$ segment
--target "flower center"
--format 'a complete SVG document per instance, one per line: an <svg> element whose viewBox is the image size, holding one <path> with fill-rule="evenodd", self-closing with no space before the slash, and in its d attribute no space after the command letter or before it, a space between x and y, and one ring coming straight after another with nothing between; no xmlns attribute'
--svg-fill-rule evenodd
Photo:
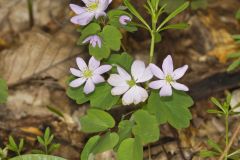
<svg viewBox="0 0 240 160"><path fill-rule="evenodd" d="M88 6L87 6L89 11L93 11L97 9L98 7L98 3L94 2L90 3L89 2Z"/></svg>
<svg viewBox="0 0 240 160"><path fill-rule="evenodd" d="M128 83L127 84L131 87L132 87L137 84L135 82L134 80L130 80L126 82Z"/></svg>
<svg viewBox="0 0 240 160"><path fill-rule="evenodd" d="M84 71L83 74L85 78L91 78L93 75L92 71L87 69L87 70Z"/></svg>
<svg viewBox="0 0 240 160"><path fill-rule="evenodd" d="M169 83L173 82L173 79L171 75L167 75L165 78L165 80Z"/></svg>

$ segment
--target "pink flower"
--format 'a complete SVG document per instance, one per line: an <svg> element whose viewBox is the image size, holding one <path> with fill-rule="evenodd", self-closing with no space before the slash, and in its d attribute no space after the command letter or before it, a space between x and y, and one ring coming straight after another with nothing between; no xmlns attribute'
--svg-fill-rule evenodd
<svg viewBox="0 0 240 160"><path fill-rule="evenodd" d="M153 76L149 67L146 68L144 62L137 60L132 64L131 71L131 75L130 75L122 68L118 66L117 68L118 74L112 74L108 80L108 83L113 86L114 86L111 92L113 96L114 95L123 95L122 100L123 105L129 105L133 103L136 104L143 102L148 98L148 94L146 90L139 85L138 84L145 82L151 79Z"/></svg>
<svg viewBox="0 0 240 160"><path fill-rule="evenodd" d="M120 24L124 25L128 25L126 24L131 21L131 18L129 16L123 15L119 17L119 20Z"/></svg>
<svg viewBox="0 0 240 160"><path fill-rule="evenodd" d="M92 35L94 36L90 36L85 39L82 43L84 44L88 42L94 47L96 47L97 44L100 49L102 44L101 38L97 35Z"/></svg>
<svg viewBox="0 0 240 160"><path fill-rule="evenodd" d="M101 83L105 81L101 74L108 72L112 67L111 65L104 65L100 66L100 61L96 60L93 56L89 61L89 62L88 66L82 58L77 57L76 59L77 65L79 69L71 68L70 67L70 71L74 76L79 77L68 84L74 88L75 88L79 87L85 83L84 89L84 93L87 94L92 93L95 89L95 84L97 84Z"/></svg>
<svg viewBox="0 0 240 160"><path fill-rule="evenodd" d="M160 79L159 80L151 82L149 85L150 88L155 89L160 89L160 96L171 96L172 94L172 87L177 90L187 91L189 90L188 87L182 84L176 82L176 80L180 79L184 75L188 68L188 65L184 65L184 66L175 70L173 68L173 61L171 56L169 54L164 60L162 66L163 71L157 66L154 64L150 64L150 67L152 72L154 76L155 76Z"/></svg>
<svg viewBox="0 0 240 160"><path fill-rule="evenodd" d="M77 14L76 16L72 17L71 22L75 24L77 24L83 26L87 25L90 21L92 21L95 16L96 19L101 16L106 16L105 10L106 10L109 5L112 1L113 0L81 0L85 3L86 7L81 7L77 5L73 4L70 4L70 8Z"/></svg>

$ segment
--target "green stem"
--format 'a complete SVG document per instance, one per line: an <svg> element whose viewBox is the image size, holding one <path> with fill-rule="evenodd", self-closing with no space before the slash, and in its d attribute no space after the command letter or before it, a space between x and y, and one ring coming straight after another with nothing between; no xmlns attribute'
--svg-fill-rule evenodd
<svg viewBox="0 0 240 160"><path fill-rule="evenodd" d="M33 8L33 1L31 0L27 0L28 7L29 17L29 25L31 29L34 25L34 21Z"/></svg>
<svg viewBox="0 0 240 160"><path fill-rule="evenodd" d="M225 147L227 147L229 143L229 123L228 119L229 117L228 112L225 117ZM225 154L225 157L227 157L228 153L227 151Z"/></svg>
<svg viewBox="0 0 240 160"><path fill-rule="evenodd" d="M149 63L152 63L154 54L155 42L155 35L153 30L151 33L151 43L150 52Z"/></svg>

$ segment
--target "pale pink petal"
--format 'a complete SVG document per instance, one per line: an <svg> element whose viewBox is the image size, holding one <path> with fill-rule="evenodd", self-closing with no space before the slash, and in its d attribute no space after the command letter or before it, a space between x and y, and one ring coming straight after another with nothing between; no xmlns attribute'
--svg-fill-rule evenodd
<svg viewBox="0 0 240 160"><path fill-rule="evenodd" d="M77 56L76 60L78 68L83 72L84 71L88 68L85 62L82 58L78 57Z"/></svg>
<svg viewBox="0 0 240 160"><path fill-rule="evenodd" d="M124 105L128 105L132 104L134 99L133 100L134 89L130 88L132 89L129 90L123 95L122 100L122 104Z"/></svg>
<svg viewBox="0 0 240 160"><path fill-rule="evenodd" d="M87 8L81 7L80 6L73 4L71 4L69 5L72 10L77 14L80 14L86 11L84 10Z"/></svg>
<svg viewBox="0 0 240 160"><path fill-rule="evenodd" d="M106 15L106 13L101 11L100 12L96 12L95 14L95 18L98 19L98 18L103 16L104 18Z"/></svg>
<svg viewBox="0 0 240 160"><path fill-rule="evenodd" d="M95 86L92 80L89 78L86 83L84 87L84 92L85 94L89 94L93 92L95 90Z"/></svg>
<svg viewBox="0 0 240 160"><path fill-rule="evenodd" d="M123 25L127 25L128 23L129 21L130 23L131 19L129 16L123 15L119 17L119 23Z"/></svg>
<svg viewBox="0 0 240 160"><path fill-rule="evenodd" d="M99 61L92 56L89 61L88 68L93 71L99 67L100 65L100 61Z"/></svg>
<svg viewBox="0 0 240 160"><path fill-rule="evenodd" d="M164 60L162 66L163 71L165 75L170 74L170 76L173 72L173 61L171 56L169 54Z"/></svg>
<svg viewBox="0 0 240 160"><path fill-rule="evenodd" d="M75 76L78 77L82 77L83 75L81 71L77 69L74 68L70 68L70 72Z"/></svg>
<svg viewBox="0 0 240 160"><path fill-rule="evenodd" d="M102 74L107 72L111 70L112 66L110 65L101 65L101 66L97 68L94 72L94 74Z"/></svg>
<svg viewBox="0 0 240 160"><path fill-rule="evenodd" d="M87 25L94 17L94 13L89 12L85 12L83 13L78 15L71 18L71 22L75 24L77 24L83 26Z"/></svg>
<svg viewBox="0 0 240 160"><path fill-rule="evenodd" d="M139 83L146 82L150 80L151 78L152 80L153 75L151 71L150 67L147 67L143 73L143 75L135 82Z"/></svg>
<svg viewBox="0 0 240 160"><path fill-rule="evenodd" d="M98 84L106 81L104 79L101 75L96 74L92 76L92 79L93 83Z"/></svg>
<svg viewBox="0 0 240 160"><path fill-rule="evenodd" d="M164 79L165 77L164 73L162 71L159 67L154 64L150 64L149 66L150 66L151 71L153 74L155 76L160 79Z"/></svg>
<svg viewBox="0 0 240 160"><path fill-rule="evenodd" d="M70 86L74 88L76 88L82 85L86 80L85 78L80 78L76 79L70 82L69 86Z"/></svg>
<svg viewBox="0 0 240 160"><path fill-rule="evenodd" d="M138 81L142 77L145 70L146 69L145 66L144 62L139 60L135 60L132 65L131 68L131 73L135 81Z"/></svg>
<svg viewBox="0 0 240 160"><path fill-rule="evenodd" d="M129 86L126 81L126 80L123 79L120 75L116 74L111 74L108 80L106 81L112 86L119 86L117 87L122 86Z"/></svg>
<svg viewBox="0 0 240 160"><path fill-rule="evenodd" d="M154 81L149 83L149 87L153 89L159 89L163 87L165 84L166 86L166 81L164 80L156 80L158 81Z"/></svg>
<svg viewBox="0 0 240 160"><path fill-rule="evenodd" d="M99 4L98 9L100 11L105 11L109 5L109 3L110 5L109 0L99 0Z"/></svg>
<svg viewBox="0 0 240 160"><path fill-rule="evenodd" d="M139 86L133 86L135 87L135 91L134 102L135 105L142 102L145 102L148 97L148 95L147 91L143 88Z"/></svg>
<svg viewBox="0 0 240 160"><path fill-rule="evenodd" d="M90 36L86 38L82 43L84 44L89 42L90 40L91 42L92 36Z"/></svg>
<svg viewBox="0 0 240 160"><path fill-rule="evenodd" d="M122 68L118 66L117 65L117 70L119 74L122 78L122 79L127 80L131 80L131 76Z"/></svg>
<svg viewBox="0 0 240 160"><path fill-rule="evenodd" d="M188 65L184 65L183 67L176 69L173 73L173 79L176 80L177 80L183 77L183 76L186 72L188 68Z"/></svg>
<svg viewBox="0 0 240 160"><path fill-rule="evenodd" d="M120 87L115 87L111 90L111 94L115 96L117 95L121 95L125 93L125 91L126 93L129 88L129 86L118 86Z"/></svg>
<svg viewBox="0 0 240 160"><path fill-rule="evenodd" d="M189 88L185 85L180 83L174 82L170 84L172 85L172 87L177 90L185 91L189 91Z"/></svg>
<svg viewBox="0 0 240 160"><path fill-rule="evenodd" d="M160 96L164 96L162 97L167 96L171 96L172 94L172 89L170 84L167 84L163 86L160 91Z"/></svg>
<svg viewBox="0 0 240 160"><path fill-rule="evenodd" d="M97 0L81 0L86 4L84 5L88 6L88 4L93 3L97 2L95 1Z"/></svg>

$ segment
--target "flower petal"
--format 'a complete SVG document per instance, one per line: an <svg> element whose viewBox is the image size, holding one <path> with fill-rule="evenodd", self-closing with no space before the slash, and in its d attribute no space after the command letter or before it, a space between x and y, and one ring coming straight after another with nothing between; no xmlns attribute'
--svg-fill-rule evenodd
<svg viewBox="0 0 240 160"><path fill-rule="evenodd" d="M145 66L144 62L139 60L135 60L132 65L131 68L131 73L135 81L138 81L142 77L145 70L146 69Z"/></svg>
<svg viewBox="0 0 240 160"><path fill-rule="evenodd" d="M143 73L143 75L135 82L140 83L145 82L150 80L151 78L152 80L153 75L151 71L150 67L147 67Z"/></svg>
<svg viewBox="0 0 240 160"><path fill-rule="evenodd" d="M89 61L88 68L93 71L96 69L100 66L100 61L97 60L92 56Z"/></svg>
<svg viewBox="0 0 240 160"><path fill-rule="evenodd" d="M172 89L170 84L167 84L163 86L160 91L160 96L164 96L162 97L167 96L171 96L172 94Z"/></svg>
<svg viewBox="0 0 240 160"><path fill-rule="evenodd" d="M84 92L85 94L89 94L93 92L95 90L95 86L92 80L89 78L86 83L84 87Z"/></svg>
<svg viewBox="0 0 240 160"><path fill-rule="evenodd" d="M102 17L106 16L106 13L102 11L98 12L95 13L95 18L98 19L98 18L104 16Z"/></svg>
<svg viewBox="0 0 240 160"><path fill-rule="evenodd" d="M135 105L141 102L145 102L148 97L148 95L147 91L143 88L139 86L135 86L136 90L135 88L136 93L134 93L139 95L134 98L134 103ZM140 99L137 98L140 97Z"/></svg>
<svg viewBox="0 0 240 160"><path fill-rule="evenodd" d="M177 90L185 91L189 91L189 88L185 85L180 83L174 82L175 83L171 83L172 87Z"/></svg>
<svg viewBox="0 0 240 160"><path fill-rule="evenodd" d="M108 72L110 69L111 71L112 66L110 65L103 65L99 67L94 71L94 74L102 74Z"/></svg>
<svg viewBox="0 0 240 160"><path fill-rule="evenodd" d="M71 22L75 24L77 24L83 26L87 25L94 17L94 13L89 12L85 12L83 13L78 15L71 18Z"/></svg>
<svg viewBox="0 0 240 160"><path fill-rule="evenodd" d="M122 78L124 80L131 80L131 76L122 68L118 66L117 65L117 70L119 74Z"/></svg>
<svg viewBox="0 0 240 160"><path fill-rule="evenodd" d="M81 71L77 69L74 68L70 68L70 72L75 76L78 77L82 77L83 75Z"/></svg>
<svg viewBox="0 0 240 160"><path fill-rule="evenodd" d="M82 85L86 80L85 78L78 78L70 82L69 86L75 88L76 88Z"/></svg>
<svg viewBox="0 0 240 160"><path fill-rule="evenodd" d="M149 66L150 66L151 71L153 74L155 76L160 79L164 79L165 77L164 73L162 71L159 67L154 64L150 64Z"/></svg>
<svg viewBox="0 0 240 160"><path fill-rule="evenodd" d="M133 103L133 98L134 94L133 96L134 93L134 89L130 88L132 89L129 90L123 95L122 100L122 104L125 105L129 105Z"/></svg>
<svg viewBox="0 0 240 160"><path fill-rule="evenodd" d="M116 74L111 74L111 75L107 81L110 85L119 87L122 86L129 86L126 81L126 80L123 79L120 75Z"/></svg>
<svg viewBox="0 0 240 160"><path fill-rule="evenodd" d="M129 86L117 86L119 87L115 87L111 90L111 94L115 96L124 94L126 91L127 93L127 91L129 88Z"/></svg>
<svg viewBox="0 0 240 160"><path fill-rule="evenodd" d="M109 5L109 3L110 5L109 0L99 0L98 12L99 11L105 11Z"/></svg>
<svg viewBox="0 0 240 160"><path fill-rule="evenodd" d="M71 10L73 10L76 14L80 14L84 12L85 12L85 8L84 7L80 7L80 6L73 4L68 5L70 6Z"/></svg>
<svg viewBox="0 0 240 160"><path fill-rule="evenodd" d="M163 71L165 75L170 74L170 76L173 72L173 61L171 56L169 54L164 60L162 66Z"/></svg>
<svg viewBox="0 0 240 160"><path fill-rule="evenodd" d="M165 84L166 86L166 81L164 80L156 80L158 81L154 81L149 83L149 87L153 89L159 89L163 87Z"/></svg>
<svg viewBox="0 0 240 160"><path fill-rule="evenodd" d="M183 76L186 72L188 68L188 65L184 65L183 67L179 68L176 69L173 73L173 79L176 80L177 80L183 77Z"/></svg>
<svg viewBox="0 0 240 160"><path fill-rule="evenodd" d="M141 102L143 102L148 98L148 94L146 90L141 87L137 86L134 86L124 94L122 100L123 105L129 105L133 103L136 105L137 104Z"/></svg>
<svg viewBox="0 0 240 160"><path fill-rule="evenodd" d="M88 36L90 37L85 38L82 43L83 44L88 43L90 40L91 42L91 40L93 36Z"/></svg>
<svg viewBox="0 0 240 160"><path fill-rule="evenodd" d="M78 57L77 56L76 60L78 68L83 72L87 67L86 63L85 62L82 58Z"/></svg>
<svg viewBox="0 0 240 160"><path fill-rule="evenodd" d="M106 81L105 80L101 75L100 75L96 74L92 76L92 79L93 83L98 84Z"/></svg>

